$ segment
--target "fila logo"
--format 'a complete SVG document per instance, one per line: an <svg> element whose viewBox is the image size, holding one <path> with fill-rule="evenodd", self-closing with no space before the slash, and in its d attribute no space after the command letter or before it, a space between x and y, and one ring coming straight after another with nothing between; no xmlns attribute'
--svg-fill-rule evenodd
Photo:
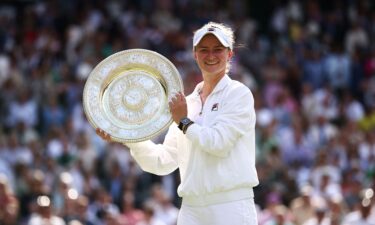
<svg viewBox="0 0 375 225"><path fill-rule="evenodd" d="M213 105L211 109L211 111L218 111L218 105L220 104L216 103L214 104Z"/></svg>

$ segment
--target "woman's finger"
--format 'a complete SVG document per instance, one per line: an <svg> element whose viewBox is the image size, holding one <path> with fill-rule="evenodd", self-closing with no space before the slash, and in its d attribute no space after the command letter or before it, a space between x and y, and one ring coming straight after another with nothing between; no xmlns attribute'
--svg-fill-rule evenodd
<svg viewBox="0 0 375 225"><path fill-rule="evenodd" d="M99 128L96 129L96 134L97 134L103 139L107 141L112 141L112 140L110 135Z"/></svg>

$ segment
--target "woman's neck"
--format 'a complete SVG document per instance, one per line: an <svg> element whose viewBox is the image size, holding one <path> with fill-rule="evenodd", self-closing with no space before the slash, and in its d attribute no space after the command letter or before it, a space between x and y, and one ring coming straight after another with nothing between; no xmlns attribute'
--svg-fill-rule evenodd
<svg viewBox="0 0 375 225"><path fill-rule="evenodd" d="M203 85L200 91L200 96L203 103L204 103L206 99L211 93L214 89L218 83L225 75L226 74L221 74L223 75L213 76L203 76Z"/></svg>

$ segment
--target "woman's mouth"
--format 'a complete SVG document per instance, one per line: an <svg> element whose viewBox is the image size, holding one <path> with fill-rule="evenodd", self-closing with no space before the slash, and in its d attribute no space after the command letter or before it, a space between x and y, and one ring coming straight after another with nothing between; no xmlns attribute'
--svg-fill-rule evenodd
<svg viewBox="0 0 375 225"><path fill-rule="evenodd" d="M214 65L218 64L218 62L205 62L206 65Z"/></svg>

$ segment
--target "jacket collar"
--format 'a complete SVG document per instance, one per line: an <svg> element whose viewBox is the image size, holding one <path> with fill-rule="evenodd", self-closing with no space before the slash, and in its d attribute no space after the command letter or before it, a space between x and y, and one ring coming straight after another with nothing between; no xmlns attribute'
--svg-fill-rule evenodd
<svg viewBox="0 0 375 225"><path fill-rule="evenodd" d="M232 80L226 73L217 84L211 94L218 92L224 89ZM194 90L194 94L198 96L199 96L199 94L203 85L204 81L203 81L199 83Z"/></svg>

